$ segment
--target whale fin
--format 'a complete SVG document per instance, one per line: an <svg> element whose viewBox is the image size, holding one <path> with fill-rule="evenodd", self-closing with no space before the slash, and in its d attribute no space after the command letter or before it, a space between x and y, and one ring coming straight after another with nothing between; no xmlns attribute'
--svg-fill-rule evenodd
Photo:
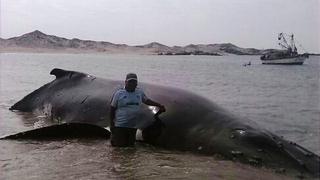
<svg viewBox="0 0 320 180"><path fill-rule="evenodd" d="M58 78L63 77L64 76L71 73L69 72L71 71L62 70L64 69L54 68L55 69L51 70L50 74L53 75L55 75L57 79Z"/></svg>
<svg viewBox="0 0 320 180"><path fill-rule="evenodd" d="M82 77L84 76L88 76L90 75L79 72L66 70L57 68L55 68L51 70L50 75L55 75L57 79L67 76L69 76L69 78L70 80L73 76L74 75L80 76L79 75Z"/></svg>

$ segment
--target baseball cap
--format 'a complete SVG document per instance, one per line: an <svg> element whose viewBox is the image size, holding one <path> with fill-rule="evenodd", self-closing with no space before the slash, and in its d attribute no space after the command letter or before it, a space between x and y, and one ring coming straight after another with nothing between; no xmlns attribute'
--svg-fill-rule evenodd
<svg viewBox="0 0 320 180"><path fill-rule="evenodd" d="M128 73L126 76L126 81L135 80L137 81L137 75L134 73Z"/></svg>

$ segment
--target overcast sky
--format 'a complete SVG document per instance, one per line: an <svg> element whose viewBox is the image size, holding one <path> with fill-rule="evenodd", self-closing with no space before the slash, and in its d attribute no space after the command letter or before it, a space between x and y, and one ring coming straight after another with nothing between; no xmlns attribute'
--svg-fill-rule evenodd
<svg viewBox="0 0 320 180"><path fill-rule="evenodd" d="M1 0L1 6L0 37L5 38L21 35L35 30L39 30L47 34L70 38L74 38L107 41L115 43L123 43L131 45L139 45L149 43L154 41L171 46L178 45L220 43L229 42L242 47L277 48L277 36L278 32L294 33L298 43L309 52L320 52L320 0Z"/></svg>

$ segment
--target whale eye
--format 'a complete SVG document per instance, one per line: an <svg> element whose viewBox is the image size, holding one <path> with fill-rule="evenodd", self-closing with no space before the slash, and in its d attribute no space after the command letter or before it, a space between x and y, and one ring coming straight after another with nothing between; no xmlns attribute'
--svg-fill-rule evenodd
<svg viewBox="0 0 320 180"><path fill-rule="evenodd" d="M238 129L234 131L240 134L238 135L242 135L242 136L246 134L246 131L241 129Z"/></svg>

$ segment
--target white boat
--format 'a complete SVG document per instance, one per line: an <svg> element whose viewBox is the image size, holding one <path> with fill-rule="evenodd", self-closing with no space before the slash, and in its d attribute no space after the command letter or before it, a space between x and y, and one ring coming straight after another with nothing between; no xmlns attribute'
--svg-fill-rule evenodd
<svg viewBox="0 0 320 180"><path fill-rule="evenodd" d="M307 54L303 54L301 55L297 55L297 56L281 58L269 59L260 59L262 60L262 64L271 64L288 65L302 65L304 62L306 58L307 60L308 56Z"/></svg>
<svg viewBox="0 0 320 180"><path fill-rule="evenodd" d="M278 44L286 50L269 52L265 54L263 54L260 58L263 64L270 64L289 65L302 65L307 58L308 58L308 54L298 54L297 48L296 48L294 40L294 36L293 34L289 36L290 38L290 43L288 43L285 37L285 33L280 33L277 40L282 41Z"/></svg>

